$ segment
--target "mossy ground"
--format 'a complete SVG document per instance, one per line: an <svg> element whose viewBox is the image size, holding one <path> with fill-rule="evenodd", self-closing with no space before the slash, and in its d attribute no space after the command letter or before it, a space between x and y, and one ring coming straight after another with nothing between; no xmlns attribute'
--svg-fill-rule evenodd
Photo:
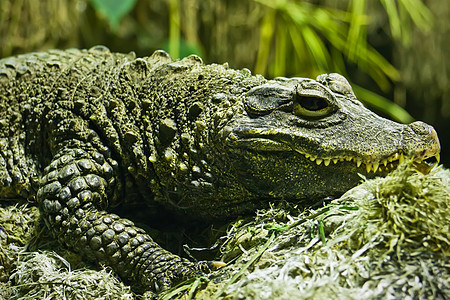
<svg viewBox="0 0 450 300"><path fill-rule="evenodd" d="M129 287L116 278L111 270L100 266L91 265L82 260L80 256L62 247L50 236L40 218L40 214L37 207L20 204L11 206L0 208L0 300L7 299L15 300L36 299L135 299Z"/></svg>
<svg viewBox="0 0 450 300"><path fill-rule="evenodd" d="M211 274L210 278L200 278L192 279L159 296L160 298L201 299L450 299L450 263L448 257L450 253L450 171L442 168L437 168L427 175L416 172L405 163L387 177L368 180L349 191L340 198L321 208L304 210L287 203L258 212L255 217L231 223L222 245L220 260L227 262L227 266ZM40 214L35 207L11 206L0 209L0 298L23 299L131 299L138 298L107 269L86 265L75 254L62 249L43 232L35 232Z"/></svg>

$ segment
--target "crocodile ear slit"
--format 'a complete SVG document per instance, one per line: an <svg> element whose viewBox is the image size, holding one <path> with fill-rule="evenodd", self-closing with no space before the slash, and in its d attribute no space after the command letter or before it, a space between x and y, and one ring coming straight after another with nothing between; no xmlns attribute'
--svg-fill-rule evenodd
<svg viewBox="0 0 450 300"><path fill-rule="evenodd" d="M287 106L289 106L292 104L293 96L292 90L278 85L269 85L265 86L259 86L252 89L248 92L248 95L244 102L245 107L248 113L252 115L264 115L268 114L273 111L278 109L285 110Z"/></svg>

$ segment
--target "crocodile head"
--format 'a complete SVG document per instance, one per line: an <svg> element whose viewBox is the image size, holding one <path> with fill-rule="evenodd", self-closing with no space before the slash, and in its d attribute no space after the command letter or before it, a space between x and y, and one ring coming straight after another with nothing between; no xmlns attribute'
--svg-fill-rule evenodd
<svg viewBox="0 0 450 300"><path fill-rule="evenodd" d="M439 161L440 146L436 131L430 126L422 122L417 122L407 125L401 124L382 118L364 107L356 98L347 80L339 74L320 75L316 80L301 78L278 78L252 88L243 99L245 111L236 115L226 128L228 150L233 166L245 187L252 194L265 199L314 199L330 196L338 196L361 181L360 173L368 178L388 173L404 160L405 156L412 157L418 169L425 173Z"/></svg>
<svg viewBox="0 0 450 300"><path fill-rule="evenodd" d="M302 202L308 205L326 197L337 197L358 184L362 175L368 178L387 174L407 157L412 157L418 169L426 173L439 159L440 146L435 130L430 126L421 122L404 125L380 117L364 107L356 98L347 80L339 74L320 75L316 80L303 78L279 78L269 80L244 70L233 70L224 65L203 65L198 57L190 57L163 66L155 78L167 78L161 83L159 79L151 81L144 95L158 94L159 106L150 111L158 117L149 121L149 127L156 125L155 135L159 138L149 140L155 154L150 157L153 171L159 179L152 188L160 202L170 209L187 217L220 218L249 213L279 200Z"/></svg>

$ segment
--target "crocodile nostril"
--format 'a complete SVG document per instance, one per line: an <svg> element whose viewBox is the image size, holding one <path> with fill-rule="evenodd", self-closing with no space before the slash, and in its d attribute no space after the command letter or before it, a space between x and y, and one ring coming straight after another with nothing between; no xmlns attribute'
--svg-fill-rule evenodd
<svg viewBox="0 0 450 300"><path fill-rule="evenodd" d="M431 156L433 157L430 157L424 160L424 162L430 165L431 165L439 163L439 159L435 156Z"/></svg>

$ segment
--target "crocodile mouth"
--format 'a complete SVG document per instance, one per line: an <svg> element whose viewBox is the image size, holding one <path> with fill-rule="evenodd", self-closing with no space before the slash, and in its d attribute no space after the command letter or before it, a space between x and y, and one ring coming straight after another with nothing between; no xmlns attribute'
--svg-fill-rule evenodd
<svg viewBox="0 0 450 300"><path fill-rule="evenodd" d="M325 166L329 166L331 164L337 164L341 162L353 162L357 168L364 167L367 173L381 173L390 172L396 168L400 164L404 162L407 157L401 150L387 157L377 160L372 159L369 161L358 157L345 155L328 157L320 157L299 151L295 149L293 150L301 154L306 158L314 162L318 165L324 164ZM440 162L440 154L435 155L431 156L424 159L420 158L414 158L412 163L414 167L423 173L427 173Z"/></svg>
<svg viewBox="0 0 450 300"><path fill-rule="evenodd" d="M295 152L303 156L307 159L319 165L323 165L327 167L331 165L337 165L341 163L353 163L357 169L364 169L368 174L373 173L384 174L393 171L400 164L407 159L411 159L414 167L419 171L425 174L429 173L440 161L440 157L439 153L430 153L426 156L421 156L407 155L401 149L395 152L384 156L364 158L356 155L348 155L342 154L326 156L320 156L308 153L304 150L298 149L285 142L271 139L266 136L262 137L257 136L245 137L231 134L230 139L234 147L244 148L255 151L276 152Z"/></svg>

